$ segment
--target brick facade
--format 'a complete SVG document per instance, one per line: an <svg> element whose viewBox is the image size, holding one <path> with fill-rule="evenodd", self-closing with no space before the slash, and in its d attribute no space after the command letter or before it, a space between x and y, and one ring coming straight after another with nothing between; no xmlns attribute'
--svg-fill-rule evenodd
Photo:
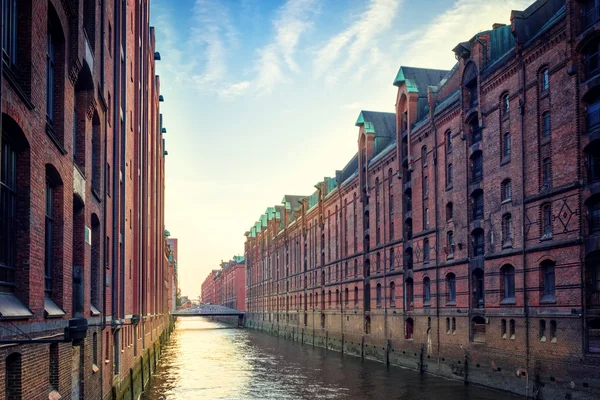
<svg viewBox="0 0 600 400"><path fill-rule="evenodd" d="M362 111L358 118L357 153L341 171L317 185L317 191L309 196L284 196L281 206L270 207L246 233L245 255L247 270L246 304L249 324L300 340L429 372L531 396L547 398L593 398L600 393L600 269L599 265L600 203L596 194L600 161L597 132L600 121L597 54L600 13L593 1L538 0L524 11L513 11L510 26L498 24L453 48L458 62L450 71L401 67L393 83L398 87L395 114Z"/></svg>
<svg viewBox="0 0 600 400"><path fill-rule="evenodd" d="M0 391L12 399L45 399L55 390L65 399L121 398L118 393L129 390L130 370L137 370L144 354L157 354L156 346L169 328L166 286L167 279L164 230L164 146L159 106L159 82L154 70L155 54L154 30L149 26L149 0L110 3L102 0L57 1L5 0L4 10L13 13L16 22L3 42L5 53L1 85L2 139L2 254L0 262L0 340L56 339L56 344L0 344ZM70 321L76 317L89 324L85 339L60 342Z"/></svg>
<svg viewBox="0 0 600 400"><path fill-rule="evenodd" d="M203 303L207 303L221 305L242 311L245 311L246 300L246 271L244 258L235 256L234 259L227 262L221 262L221 270L213 270L204 281L201 287L201 299Z"/></svg>

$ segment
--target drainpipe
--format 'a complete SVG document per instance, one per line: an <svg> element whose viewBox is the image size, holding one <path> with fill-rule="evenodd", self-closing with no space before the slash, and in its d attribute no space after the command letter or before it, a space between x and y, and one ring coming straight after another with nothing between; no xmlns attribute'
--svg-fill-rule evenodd
<svg viewBox="0 0 600 400"><path fill-rule="evenodd" d="M523 269L523 309L525 318L526 340L526 365L527 375L529 378L530 350L530 344L529 333L530 335L528 304L527 281L525 246L526 242L525 237L524 223L521 224L522 246L521 257ZM522 102L520 105L520 116L521 114L520 125L522 138L525 132L525 117L526 95L526 71L524 58L520 48L518 50L521 63L522 97ZM524 140L522 139L521 142L521 171L522 211L522 221L525 221L526 214L524 201L525 197L525 151ZM525 397L528 397L529 385L529 379L527 380Z"/></svg>
<svg viewBox="0 0 600 400"><path fill-rule="evenodd" d="M113 141L112 145L113 155L112 159L113 165L112 172L113 176L112 183L112 194L113 198L112 207L112 275L112 290L111 294L112 306L111 311L113 324L117 317L117 270L118 262L117 258L118 244L118 236L116 206L119 198L118 191L118 172L116 168L118 164L117 159L118 154L117 149L117 144L118 132L120 126L119 121L119 110L115 108L113 114ZM114 0L114 12L115 30L113 47L116 52L120 36L119 5L119 0ZM113 64L113 83L114 99L117 100L120 93L118 81L119 71L118 67L119 63L115 61ZM115 56L120 59L120 52ZM120 104L120 102L116 101L114 102Z"/></svg>
<svg viewBox="0 0 600 400"><path fill-rule="evenodd" d="M125 262L125 255L126 237L125 233L126 227L126 186L127 177L126 174L126 169L127 131L127 85L126 81L127 77L126 70L126 64L120 75L120 82L123 82L122 105L123 103L123 121L122 125L124 129L121 139L121 163L120 167L122 180L122 190L120 198L121 214L120 220L122 236L122 250L120 255L121 261L121 278L120 293L122 301L121 304L121 317L125 319L125 284L126 270L127 266ZM122 18L121 33L127 30L127 13L123 11ZM126 39L121 41L122 42L124 58L126 59L127 55L127 35L122 35L121 39Z"/></svg>
<svg viewBox="0 0 600 400"><path fill-rule="evenodd" d="M437 156L433 157L434 181L434 199L435 215L434 213L436 232L436 248L439 249L441 244L440 238L438 204L438 179ZM440 300L439 292L439 251L436 251L435 259L436 265L436 285L438 285L436 289L436 303L437 334L438 340L437 347L438 355L439 357L440 331L440 309L439 298ZM436 122L433 115L433 107L430 107L430 119L432 123L434 142L434 146L433 148L434 154L437 154L438 145L437 136L438 131ZM414 287L414 278L413 280L413 289ZM428 331L431 329L429 325ZM422 364L420 369L423 369Z"/></svg>
<svg viewBox="0 0 600 400"><path fill-rule="evenodd" d="M103 197L103 218L104 222L103 227L103 239L104 243L106 239L107 214L106 181L107 140L108 132L108 113L107 111L111 104L107 104L107 109L104 113L104 154L102 167L104 170L104 188L102 189ZM105 37L105 0L101 0L101 34L100 47L101 53L100 60L101 64L100 71L100 81L102 96L104 96L105 78L105 49L104 51L105 45L104 41ZM101 325L102 323L101 335L106 326L106 318L107 294L105 282L106 276L106 265L108 261L105 258L102 267L102 292ZM103 375L101 372L100 377L100 386L102 391L103 385ZM107 255L103 252L105 257Z"/></svg>

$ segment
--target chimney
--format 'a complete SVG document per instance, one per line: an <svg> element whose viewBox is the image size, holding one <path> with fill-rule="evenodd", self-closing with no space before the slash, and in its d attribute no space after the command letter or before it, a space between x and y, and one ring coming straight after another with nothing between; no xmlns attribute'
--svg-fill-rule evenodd
<svg viewBox="0 0 600 400"><path fill-rule="evenodd" d="M500 23L495 23L492 25L492 29L495 30L502 27L506 26L506 24Z"/></svg>

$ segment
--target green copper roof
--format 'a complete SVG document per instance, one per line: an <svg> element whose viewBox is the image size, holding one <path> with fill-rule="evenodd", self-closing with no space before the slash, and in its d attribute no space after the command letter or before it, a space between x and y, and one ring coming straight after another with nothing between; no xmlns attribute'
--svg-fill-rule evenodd
<svg viewBox="0 0 600 400"><path fill-rule="evenodd" d="M403 82L406 86L408 92L417 92L418 94L418 88L416 82L412 79L406 77L402 66L400 68L394 80L394 84L395 86L399 86L403 84Z"/></svg>
<svg viewBox="0 0 600 400"><path fill-rule="evenodd" d="M257 221L255 224L256 232L259 233L262 231L262 225L261 221Z"/></svg>
<svg viewBox="0 0 600 400"><path fill-rule="evenodd" d="M325 178L326 188L326 193L329 194L330 192L334 190L337 185L337 181L335 177L333 178L327 177Z"/></svg>
<svg viewBox="0 0 600 400"><path fill-rule="evenodd" d="M362 110L355 124L355 126L360 126L364 125L366 134L367 133L375 133L375 127L372 121L365 121L365 115L364 117Z"/></svg>
<svg viewBox="0 0 600 400"><path fill-rule="evenodd" d="M310 209L318 203L318 195L319 195L318 191L315 191L309 198L308 205L308 209Z"/></svg>
<svg viewBox="0 0 600 400"><path fill-rule="evenodd" d="M268 215L264 214L260 216L260 222L261 222L263 227L267 227L267 216Z"/></svg>
<svg viewBox="0 0 600 400"><path fill-rule="evenodd" d="M254 227L252 227L249 234L249 237L254 238L256 237L256 228Z"/></svg>
<svg viewBox="0 0 600 400"><path fill-rule="evenodd" d="M244 256L234 256L233 259L236 263L240 263L244 262Z"/></svg>

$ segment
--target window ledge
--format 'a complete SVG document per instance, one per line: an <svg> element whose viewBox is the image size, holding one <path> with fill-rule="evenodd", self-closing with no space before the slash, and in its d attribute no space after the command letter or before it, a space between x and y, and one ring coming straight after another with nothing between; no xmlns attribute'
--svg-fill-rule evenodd
<svg viewBox="0 0 600 400"><path fill-rule="evenodd" d="M424 307L430 307L431 305L430 301L425 301L423 304Z"/></svg>
<svg viewBox="0 0 600 400"><path fill-rule="evenodd" d="M508 199L504 199L501 203L502 204L507 204L511 203L512 198L506 198Z"/></svg>
<svg viewBox="0 0 600 400"><path fill-rule="evenodd" d="M448 301L446 304L446 306L456 306L456 301L454 300L452 301Z"/></svg>
<svg viewBox="0 0 600 400"><path fill-rule="evenodd" d="M556 303L556 299L555 296L551 295L546 295L542 297L540 301L540 304L549 304Z"/></svg>
<svg viewBox="0 0 600 400"><path fill-rule="evenodd" d="M46 318L57 318L65 316L66 314L53 300L47 297L44 300L44 314Z"/></svg>
<svg viewBox="0 0 600 400"><path fill-rule="evenodd" d="M546 90L541 90L540 95L540 99L541 99L545 98L549 96L549 89L544 89Z"/></svg>
<svg viewBox="0 0 600 400"><path fill-rule="evenodd" d="M544 335L541 339L540 337L540 342L546 342L546 338Z"/></svg>
<svg viewBox="0 0 600 400"><path fill-rule="evenodd" d="M58 140L54 134L54 132L52 127L47 121L46 126L46 132L48 136L58 149L63 155L66 155L67 153L63 146Z"/></svg>
<svg viewBox="0 0 600 400"><path fill-rule="evenodd" d="M508 249L513 247L512 240L507 240L506 242L502 244L502 249Z"/></svg>
<svg viewBox="0 0 600 400"><path fill-rule="evenodd" d="M453 188L453 184L451 183L452 184L448 184L446 187L446 191L452 190Z"/></svg>
<svg viewBox="0 0 600 400"><path fill-rule="evenodd" d="M90 311L92 316L98 316L102 313L92 304L90 306Z"/></svg>
<svg viewBox="0 0 600 400"><path fill-rule="evenodd" d="M516 303L515 298L505 298L499 303L502 305L515 305Z"/></svg>
<svg viewBox="0 0 600 400"><path fill-rule="evenodd" d="M33 316L33 312L24 304L12 293L0 293L0 318L4 320L5 319L19 319L28 318Z"/></svg>
<svg viewBox="0 0 600 400"><path fill-rule="evenodd" d="M547 241L552 240L552 234L544 234L540 239L541 243L543 241Z"/></svg>
<svg viewBox="0 0 600 400"><path fill-rule="evenodd" d="M500 166L502 166L510 163L511 159L510 155L508 156L506 156L502 157L500 164Z"/></svg>
<svg viewBox="0 0 600 400"><path fill-rule="evenodd" d="M516 338L516 337L514 334L510 336L511 341L512 340L515 340Z"/></svg>

